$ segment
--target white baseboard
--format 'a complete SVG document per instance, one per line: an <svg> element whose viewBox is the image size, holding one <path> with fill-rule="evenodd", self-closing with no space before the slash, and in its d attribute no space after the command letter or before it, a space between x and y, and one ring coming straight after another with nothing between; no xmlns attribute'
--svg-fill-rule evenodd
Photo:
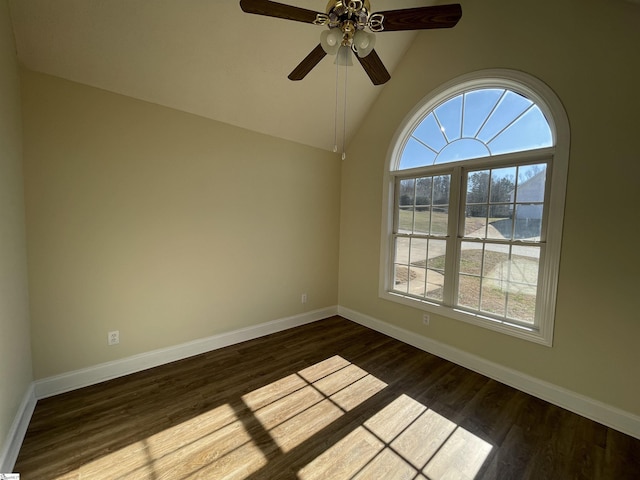
<svg viewBox="0 0 640 480"><path fill-rule="evenodd" d="M30 421L36 405L37 400L99 383L111 379L130 374L196 355L299 326L337 315L337 305L260 324L170 347L149 352L35 381L30 385L20 406L10 430L0 452L0 472L11 472L15 464Z"/></svg>
<svg viewBox="0 0 640 480"><path fill-rule="evenodd" d="M342 306L338 306L338 314L345 318L464 367L573 412L636 438L640 440L640 417L631 413L528 375L436 341Z"/></svg>
<svg viewBox="0 0 640 480"><path fill-rule="evenodd" d="M0 452L0 472L7 473L12 472L14 467L31 418L36 405L36 399L34 391L34 384L31 383L26 392L20 405L17 413Z"/></svg>
<svg viewBox="0 0 640 480"><path fill-rule="evenodd" d="M35 398L40 399L63 393L172 362L281 331L323 319L337 314L337 306L333 306L252 326L173 346L86 368L35 381Z"/></svg>
<svg viewBox="0 0 640 480"><path fill-rule="evenodd" d="M369 316L341 306L333 306L281 319L146 353L47 378L33 382L26 393L0 454L0 471L9 472L13 469L37 400L182 359L313 322L339 314L345 318L472 370L505 384L634 437L640 439L640 417L571 391L428 338L403 329Z"/></svg>

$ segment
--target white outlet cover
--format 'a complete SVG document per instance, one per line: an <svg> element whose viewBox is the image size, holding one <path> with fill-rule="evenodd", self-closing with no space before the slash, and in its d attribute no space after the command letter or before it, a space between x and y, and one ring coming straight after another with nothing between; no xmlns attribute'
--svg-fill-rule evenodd
<svg viewBox="0 0 640 480"><path fill-rule="evenodd" d="M119 331L110 331L112 332L108 332L108 345L112 345L119 344Z"/></svg>

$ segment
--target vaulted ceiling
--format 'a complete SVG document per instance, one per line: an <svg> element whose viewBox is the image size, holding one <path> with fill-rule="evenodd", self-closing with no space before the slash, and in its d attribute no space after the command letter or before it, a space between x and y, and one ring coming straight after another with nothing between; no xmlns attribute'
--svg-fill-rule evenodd
<svg viewBox="0 0 640 480"><path fill-rule="evenodd" d="M286 75L317 45L323 27L243 13L237 0L9 0L19 61L27 68L285 139L328 150L334 147L336 92L336 67L328 56L303 81L291 82ZM374 86L356 61L347 73L347 140L353 134L384 86ZM385 32L378 34L376 50L391 74L414 38L415 32ZM429 0L371 0L373 12L434 4ZM321 12L325 11L327 0L279 0L286 3ZM340 106L339 138L342 132L341 120L343 113Z"/></svg>

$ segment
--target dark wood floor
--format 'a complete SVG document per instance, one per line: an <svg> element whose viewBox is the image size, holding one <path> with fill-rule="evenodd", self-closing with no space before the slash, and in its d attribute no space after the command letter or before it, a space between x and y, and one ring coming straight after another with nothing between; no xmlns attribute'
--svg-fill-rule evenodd
<svg viewBox="0 0 640 480"><path fill-rule="evenodd" d="M589 479L640 479L640 441L625 435L346 320L336 317L44 400L38 402L15 468L22 480L113 479L315 479Z"/></svg>

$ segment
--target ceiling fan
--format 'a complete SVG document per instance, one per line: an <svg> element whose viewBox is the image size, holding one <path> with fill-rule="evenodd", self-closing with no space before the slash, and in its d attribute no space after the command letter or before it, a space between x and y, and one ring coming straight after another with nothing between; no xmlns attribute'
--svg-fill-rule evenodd
<svg viewBox="0 0 640 480"><path fill-rule="evenodd" d="M321 42L311 52L287 77L292 80L301 80L328 54L337 54L342 46L352 50L374 85L384 84L390 79L390 75L374 49L375 36L364 29L367 28L374 33L389 31L447 28L455 26L462 15L461 5L457 4L429 6L371 13L370 0L329 0L325 13L320 13L307 9L266 0L240 0L240 6L244 12L325 26L329 28L321 33Z"/></svg>

